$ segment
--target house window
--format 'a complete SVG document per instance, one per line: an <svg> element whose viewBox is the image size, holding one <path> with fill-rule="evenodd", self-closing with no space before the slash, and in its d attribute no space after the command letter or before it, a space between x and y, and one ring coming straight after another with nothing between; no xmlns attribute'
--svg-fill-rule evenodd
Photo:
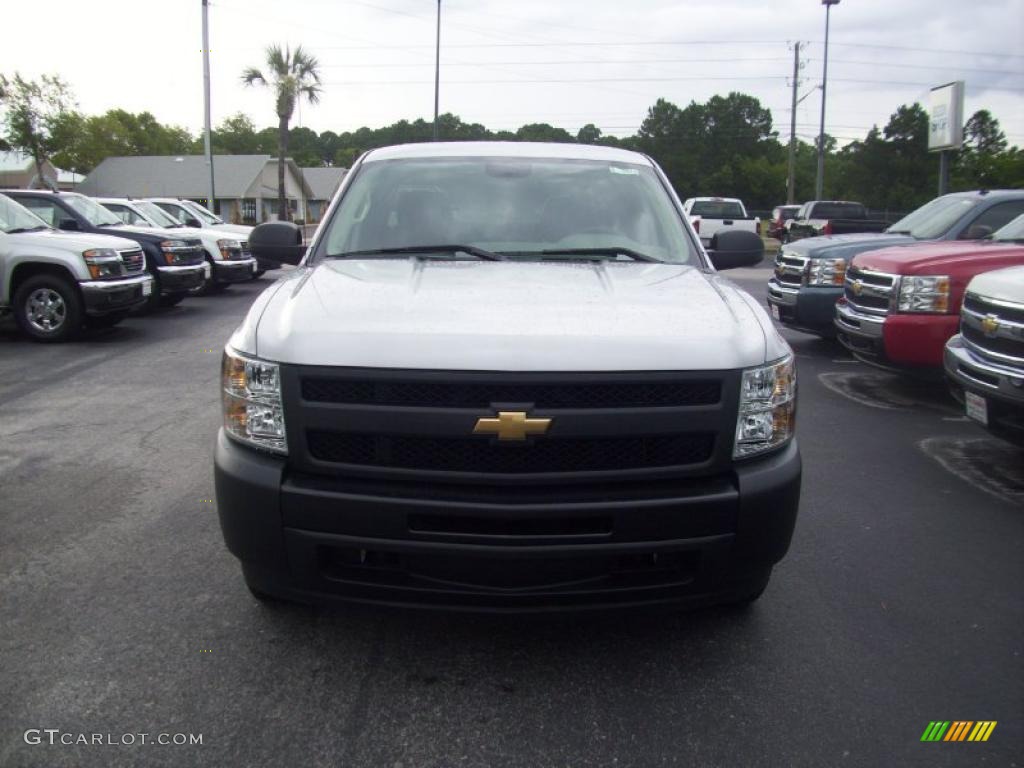
<svg viewBox="0 0 1024 768"><path fill-rule="evenodd" d="M246 198L241 201L241 214L243 222L247 224L255 224L257 219L257 209L256 200L252 198Z"/></svg>

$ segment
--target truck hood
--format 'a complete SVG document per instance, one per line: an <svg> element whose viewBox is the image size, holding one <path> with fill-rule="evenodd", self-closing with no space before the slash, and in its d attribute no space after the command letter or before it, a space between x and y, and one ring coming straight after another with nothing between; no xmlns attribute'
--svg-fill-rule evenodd
<svg viewBox="0 0 1024 768"><path fill-rule="evenodd" d="M5 236L6 242L15 243L29 249L36 247L47 247L80 253L88 249L107 248L120 250L135 249L139 247L136 241L110 235L67 232L56 230L38 230L40 231L11 234Z"/></svg>
<svg viewBox="0 0 1024 768"><path fill-rule="evenodd" d="M816 258L842 258L849 259L860 253L886 247L912 244L919 242L907 235L863 232L839 235L828 235L801 239L784 245L783 250L794 255Z"/></svg>
<svg viewBox="0 0 1024 768"><path fill-rule="evenodd" d="M922 243L906 247L884 248L859 255L851 262L859 268L903 275L917 275L944 274L960 266L974 272L984 268L985 262L996 262L991 268L1004 265L1007 260L1019 259L1024 264L1024 246L1007 243L1000 244L989 241L943 242Z"/></svg>
<svg viewBox="0 0 1024 768"><path fill-rule="evenodd" d="M254 227L249 226L229 224L217 224L207 227L208 231L231 233L242 235L248 237Z"/></svg>
<svg viewBox="0 0 1024 768"><path fill-rule="evenodd" d="M1015 303L1024 303L1024 266L1015 266L983 273L973 278L968 286L968 291L988 298L1007 301Z"/></svg>
<svg viewBox="0 0 1024 768"><path fill-rule="evenodd" d="M727 280L690 266L637 263L569 263L384 260L334 260L292 272L259 297L230 343L236 348L275 362L312 365L460 370L567 371L729 369L753 366L788 349L757 302Z"/></svg>

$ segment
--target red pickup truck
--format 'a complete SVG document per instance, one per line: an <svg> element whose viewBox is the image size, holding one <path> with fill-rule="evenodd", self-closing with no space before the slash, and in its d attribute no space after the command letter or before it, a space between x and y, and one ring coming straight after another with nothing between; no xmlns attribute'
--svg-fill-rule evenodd
<svg viewBox="0 0 1024 768"><path fill-rule="evenodd" d="M839 341L861 362L892 370L913 370L937 374L942 372L944 344L958 331L960 310L966 285L975 275L1004 267L1024 265L1024 216L1019 216L987 239L973 241L926 243L913 246L889 248L863 253L853 259L845 275L844 294L837 302L834 321Z"/></svg>

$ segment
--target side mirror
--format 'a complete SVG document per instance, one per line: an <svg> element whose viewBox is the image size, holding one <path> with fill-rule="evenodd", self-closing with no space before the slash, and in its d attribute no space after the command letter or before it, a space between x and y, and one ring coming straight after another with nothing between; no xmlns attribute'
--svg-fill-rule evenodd
<svg viewBox="0 0 1024 768"><path fill-rule="evenodd" d="M966 232L962 234L960 239L969 240L977 240L982 239L992 234L993 230L990 226L974 224L969 227Z"/></svg>
<svg viewBox="0 0 1024 768"><path fill-rule="evenodd" d="M289 222L277 221L260 224L253 229L248 238L249 247L252 254L256 258L278 263L297 265L304 257L307 248L303 245L303 238L301 228Z"/></svg>
<svg viewBox="0 0 1024 768"><path fill-rule="evenodd" d="M62 218L59 222L58 228L61 230L70 231L80 231L80 226L78 220L71 218Z"/></svg>
<svg viewBox="0 0 1024 768"><path fill-rule="evenodd" d="M194 228L201 228L202 226L201 222L197 218L189 217L186 221L186 226Z"/></svg>
<svg viewBox="0 0 1024 768"><path fill-rule="evenodd" d="M758 265L764 258L764 243L760 236L752 232L740 230L734 230L714 234L707 254L716 269L721 270Z"/></svg>

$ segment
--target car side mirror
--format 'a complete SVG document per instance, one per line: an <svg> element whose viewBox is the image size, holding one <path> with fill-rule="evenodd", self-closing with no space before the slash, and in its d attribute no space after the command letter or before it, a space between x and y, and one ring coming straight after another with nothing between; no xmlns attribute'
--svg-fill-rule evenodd
<svg viewBox="0 0 1024 768"><path fill-rule="evenodd" d="M993 230L991 226L974 224L969 227L966 232L962 234L960 239L969 240L977 240L982 239L992 234Z"/></svg>
<svg viewBox="0 0 1024 768"><path fill-rule="evenodd" d="M58 229L62 230L69 231L80 231L80 226L78 221L73 218L64 218L59 221Z"/></svg>
<svg viewBox="0 0 1024 768"><path fill-rule="evenodd" d="M278 263L296 265L301 262L306 252L306 248L303 244L302 230L297 226L289 222L276 221L264 223L255 227L250 234L248 240L250 251L254 257Z"/></svg>
<svg viewBox="0 0 1024 768"><path fill-rule="evenodd" d="M202 227L201 223L197 218L189 217L186 221L186 226L194 228L200 228Z"/></svg>
<svg viewBox="0 0 1024 768"><path fill-rule="evenodd" d="M735 230L714 234L707 254L717 271L748 266L755 266L763 260L764 254L764 243L760 236L752 232L741 230Z"/></svg>

